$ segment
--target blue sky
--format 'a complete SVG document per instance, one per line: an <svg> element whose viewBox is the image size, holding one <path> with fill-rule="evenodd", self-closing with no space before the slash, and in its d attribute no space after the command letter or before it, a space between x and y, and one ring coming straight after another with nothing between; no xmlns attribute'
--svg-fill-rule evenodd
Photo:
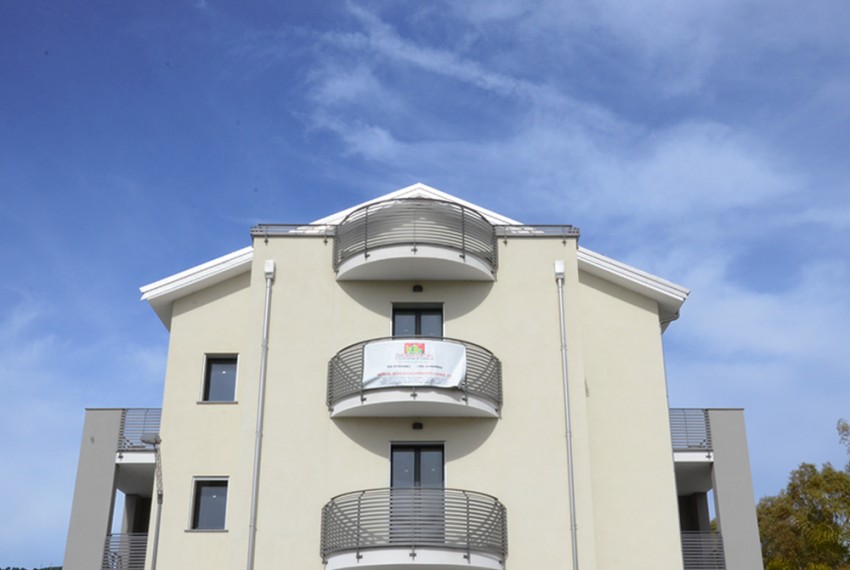
<svg viewBox="0 0 850 570"><path fill-rule="evenodd" d="M833 427L838 417L850 418L850 34L850 4L831 0L717 0L710 2L579 0L466 0L462 2L289 2L0 0L0 267L0 379L7 407L0 416L0 489L0 567L61 564L85 407L159 406L168 334L149 307L139 301L138 287L249 244L248 227L258 222L306 222L419 181L527 223L572 223L582 229L581 245L692 288L681 317L665 334L669 392L673 406L745 407L756 496L775 494L799 462L846 462Z"/></svg>

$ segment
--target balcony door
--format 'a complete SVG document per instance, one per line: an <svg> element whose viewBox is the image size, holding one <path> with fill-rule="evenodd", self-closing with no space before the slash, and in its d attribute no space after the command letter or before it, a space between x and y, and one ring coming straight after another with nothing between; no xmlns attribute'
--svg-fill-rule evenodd
<svg viewBox="0 0 850 570"><path fill-rule="evenodd" d="M443 495L444 481L444 449L442 444L398 444L392 446L391 461L391 503L390 542L407 544L439 544L444 542L445 531Z"/></svg>
<svg viewBox="0 0 850 570"><path fill-rule="evenodd" d="M392 333L394 337L412 337L416 336L433 337L443 337L443 311L441 306L437 305L422 306L416 307L412 306L396 305L393 309L393 329Z"/></svg>
<svg viewBox="0 0 850 570"><path fill-rule="evenodd" d="M391 471L391 487L401 489L419 488L434 489L440 489L444 487L444 449L442 444L411 445L405 444L397 444L392 446Z"/></svg>

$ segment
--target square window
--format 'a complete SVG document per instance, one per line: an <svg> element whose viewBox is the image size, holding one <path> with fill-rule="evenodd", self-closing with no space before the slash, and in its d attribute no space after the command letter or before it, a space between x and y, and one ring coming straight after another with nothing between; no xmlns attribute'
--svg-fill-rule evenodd
<svg viewBox="0 0 850 570"><path fill-rule="evenodd" d="M231 402L235 401L236 376L237 370L237 357L234 356L230 357L208 357L206 361L206 366L203 396L203 401L214 402Z"/></svg>
<svg viewBox="0 0 850 570"><path fill-rule="evenodd" d="M220 530L225 528L225 520L228 485L228 480L217 479L219 480L196 480L194 487L194 498L191 528L197 530Z"/></svg>

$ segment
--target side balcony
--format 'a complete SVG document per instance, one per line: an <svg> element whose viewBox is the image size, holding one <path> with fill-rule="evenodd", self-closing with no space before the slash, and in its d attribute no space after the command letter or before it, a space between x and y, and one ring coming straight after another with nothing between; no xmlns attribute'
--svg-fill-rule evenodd
<svg viewBox="0 0 850 570"><path fill-rule="evenodd" d="M108 534L105 542L101 570L145 570L145 565L148 537L148 533L123 533L119 534Z"/></svg>
<svg viewBox="0 0 850 570"><path fill-rule="evenodd" d="M714 456L708 410L675 408L669 410L670 422L679 508L683 560L685 570L722 570L726 569L721 533L711 530L711 517L713 482L712 476Z"/></svg>
<svg viewBox="0 0 850 570"><path fill-rule="evenodd" d="M471 417L498 418L502 402L501 363L491 351L473 343L449 338L399 337L365 340L341 349L328 363L327 404L332 418L353 417Z"/></svg>
<svg viewBox="0 0 850 570"><path fill-rule="evenodd" d="M453 570L461 568L475 570L503 570L507 553L506 509L495 497L471 491L453 489L387 488L358 491L338 496L325 505L322 512L321 555L327 570L377 569L396 570L415 567L424 570Z"/></svg>
<svg viewBox="0 0 850 570"><path fill-rule="evenodd" d="M762 569L762 563L743 413L741 409L670 409L670 420L685 570L721 570L741 568Z"/></svg>
<svg viewBox="0 0 850 570"><path fill-rule="evenodd" d="M69 570L99 568L103 570L144 570L155 473L155 450L152 442L159 433L161 410L150 408L113 409L89 409L86 413L69 530L63 567Z"/></svg>
<svg viewBox="0 0 850 570"><path fill-rule="evenodd" d="M406 198L374 203L355 210L348 214L335 229L333 261L338 280L465 280L494 281L498 265L495 227L476 211L452 202L420 198Z"/></svg>

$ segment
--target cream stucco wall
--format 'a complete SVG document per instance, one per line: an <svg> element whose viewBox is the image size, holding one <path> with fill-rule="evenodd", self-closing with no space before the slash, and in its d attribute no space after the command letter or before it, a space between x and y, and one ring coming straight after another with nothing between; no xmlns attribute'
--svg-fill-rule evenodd
<svg viewBox="0 0 850 570"><path fill-rule="evenodd" d="M592 465L594 506L600 568L622 568L632 565L639 551L642 568L682 568L678 513L659 320L657 305L652 301L583 272L580 276L581 319Z"/></svg>
<svg viewBox="0 0 850 570"><path fill-rule="evenodd" d="M412 282L337 282L330 266L332 243L316 237L256 239L251 272L178 300L174 306L162 422L165 499L159 567L245 568L264 290L263 262L274 259L277 269L272 298L264 433L255 568L321 569L319 538L321 508L333 495L389 485L389 453L391 442L445 442L447 486L494 494L508 511L509 567L514 569L565 567L570 555L566 449L557 295L552 262L564 259L567 271L565 288L577 498L579 549L582 568L619 569L638 559L658 568L680 568L675 496L657 310L651 302L578 273L574 240L514 239L500 245L500 268L496 282L422 282L423 293L412 293ZM445 335L473 342L492 350L503 363L504 404L501 419L419 418L425 429L411 430L412 419L330 419L325 403L327 362L337 351L353 342L390 335L392 302L444 303ZM226 476L230 480L225 532L188 532L193 476ZM204 404L199 401L205 354L239 354L237 404Z"/></svg>

